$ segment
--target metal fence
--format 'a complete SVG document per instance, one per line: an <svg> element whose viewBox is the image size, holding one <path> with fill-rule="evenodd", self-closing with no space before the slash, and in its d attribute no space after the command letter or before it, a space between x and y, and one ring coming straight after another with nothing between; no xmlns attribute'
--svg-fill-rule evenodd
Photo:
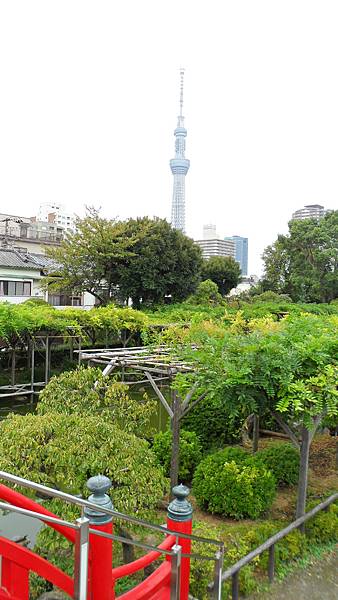
<svg viewBox="0 0 338 600"><path fill-rule="evenodd" d="M307 513L290 524L286 527L275 534L262 544L247 555L235 563L234 565L223 572L220 578L222 583L232 577L232 600L239 600L239 576L240 570L258 556L267 551L269 552L268 565L268 572L269 582L273 583L275 572L275 545L290 533L296 529L304 530L304 524L322 510L326 510L332 503L338 500L338 493L335 493ZM207 586L211 593L214 589L214 581Z"/></svg>
<svg viewBox="0 0 338 600"><path fill-rule="evenodd" d="M172 544L169 548L147 544L141 541L107 533L90 527L90 520L82 516L73 523L0 501L0 509L32 517L55 525L59 525L75 530L74 596L75 600L87 600L89 545L89 534L106 538L113 541L134 546L166 556L171 557L170 592L170 600L179 600L180 567L182 558L185 558L215 562L214 579L210 593L215 600L221 600L222 571L224 552L224 544L220 541L175 531L165 526L155 525L146 521L119 512L104 506L99 506L99 511L119 520L134 524L165 535L167 539L172 537ZM97 511L98 506L87 500L31 481L0 470L0 479L31 490L50 498L56 498L80 507L82 512L85 508ZM179 538L203 543L214 546L216 550L214 555L201 555L194 553L184 553L179 543Z"/></svg>

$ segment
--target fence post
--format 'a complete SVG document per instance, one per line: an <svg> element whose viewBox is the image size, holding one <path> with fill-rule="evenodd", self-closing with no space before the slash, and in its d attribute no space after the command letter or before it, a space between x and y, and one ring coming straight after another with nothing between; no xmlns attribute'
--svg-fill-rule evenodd
<svg viewBox="0 0 338 600"><path fill-rule="evenodd" d="M112 540L92 533L89 535L90 549L90 594L89 596L91 600L111 600L115 599L114 584L112 573L112 559L113 547ZM113 528L112 517L100 511L100 507L111 509L113 508L112 503L109 497L106 493L111 487L111 480L105 476L100 475L90 478L87 482L87 487L92 493L87 500L97 505L97 509L85 508L84 514L89 520L91 528L107 533L112 534Z"/></svg>
<svg viewBox="0 0 338 600"><path fill-rule="evenodd" d="M74 582L74 600L87 600L88 584L89 541L89 520L84 517L76 519L77 530L76 528L75 549Z"/></svg>
<svg viewBox="0 0 338 600"><path fill-rule="evenodd" d="M179 533L190 534L192 533L192 516L193 510L191 505L187 498L190 492L189 488L181 484L171 489L174 496L173 501L168 505L167 527L172 530L178 533L178 539L176 543L182 548L182 554L191 554L191 540L179 537ZM180 584L180 600L188 600L189 592L190 566L190 558L182 557L181 563Z"/></svg>

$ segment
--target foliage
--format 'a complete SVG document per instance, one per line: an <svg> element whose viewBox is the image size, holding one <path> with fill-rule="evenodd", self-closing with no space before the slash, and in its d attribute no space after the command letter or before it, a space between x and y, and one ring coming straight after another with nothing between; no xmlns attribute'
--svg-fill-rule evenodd
<svg viewBox="0 0 338 600"><path fill-rule="evenodd" d="M145 395L142 400L136 400L128 394L128 386L118 382L112 382L109 378L104 376L99 368L89 368L81 367L73 371L63 373L57 377L53 377L41 393L37 409L38 414L42 415L53 412L65 415L79 414L84 416L89 415L99 415L108 422L113 422L123 430L134 433L140 436L149 434L151 418L156 408L156 403Z"/></svg>
<svg viewBox="0 0 338 600"><path fill-rule="evenodd" d="M237 286L241 278L241 272L239 264L231 257L219 256L215 256L204 261L202 271L202 279L213 281L217 285L219 293L223 296L227 295L231 289Z"/></svg>
<svg viewBox="0 0 338 600"><path fill-rule="evenodd" d="M133 249L134 254L121 263L118 283L121 296L125 299L131 297L136 308L141 304L145 306L158 303L163 303L166 296L170 296L174 302L183 300L191 294L195 289L199 280L202 263L201 251L194 241L178 230L173 228L165 219L151 219L146 218L130 219L124 223L124 234L127 239L136 239Z"/></svg>
<svg viewBox="0 0 338 600"><path fill-rule="evenodd" d="M275 495L275 481L273 475L262 466L250 464L236 460L230 458L228 449L210 455L201 461L196 469L193 481L193 490L199 506L206 509L210 512L238 518L248 517L256 518L270 507Z"/></svg>
<svg viewBox="0 0 338 600"><path fill-rule="evenodd" d="M180 448L179 461L179 480L185 482L191 481L194 471L202 458L202 451L200 442L195 432L185 430L181 428L180 433L179 450ZM154 440L152 448L158 460L159 464L163 466L166 476L169 476L171 459L172 437L172 432L168 430L166 431L157 433L154 437Z"/></svg>
<svg viewBox="0 0 338 600"><path fill-rule="evenodd" d="M222 304L223 300L221 295L218 291L218 285L209 279L207 280L200 282L197 288L195 293L189 298L189 302L193 304L198 304L216 306Z"/></svg>
<svg viewBox="0 0 338 600"><path fill-rule="evenodd" d="M86 482L89 477L100 473L109 476L113 483L112 499L117 510L137 514L154 506L162 496L164 483L161 471L156 464L155 458L147 442L130 433L123 431L116 425L98 416L71 414L65 418L63 414L48 413L43 415L10 415L0 422L0 461L1 469L46 485L75 494L81 493L87 496ZM152 494L149 494L149 480L152 485Z"/></svg>
<svg viewBox="0 0 338 600"><path fill-rule="evenodd" d="M307 536L312 543L326 543L329 541L338 542L338 504L337 502L330 505L330 506L326 511L322 511L314 518L309 520L306 524L306 530ZM315 507L316 503L309 503L308 510Z"/></svg>
<svg viewBox="0 0 338 600"><path fill-rule="evenodd" d="M267 291L266 291L259 294L253 294L251 295L253 304L254 303L263 303L267 302L274 303L281 303L279 302L287 303L291 303L292 301L291 297L286 294L279 294L271 290Z"/></svg>
<svg viewBox="0 0 338 600"><path fill-rule="evenodd" d="M259 451L254 455L255 462L260 462L264 464L266 468L272 472L275 478L277 485L292 485L297 484L299 472L299 463L300 461L299 452L292 444L284 442L274 442L266 448Z"/></svg>
<svg viewBox="0 0 338 600"><path fill-rule="evenodd" d="M48 305L36 305L29 303L14 305L7 303L0 303L0 338L13 345L19 342L24 342L25 336L39 332L53 334L66 334L70 332L75 333L80 333L79 327L75 320L69 318L61 312Z"/></svg>
<svg viewBox="0 0 338 600"><path fill-rule="evenodd" d="M7 303L0 303L0 338L12 345L20 344L25 345L29 336L40 333L53 335L72 334L81 335L93 344L100 338L106 342L113 336L122 344L130 334L141 333L149 327L149 317L143 313L127 307L122 308L111 305L104 307L94 308L88 311L71 308L60 311L47 304L36 304L29 301L18 305L14 305Z"/></svg>
<svg viewBox="0 0 338 600"><path fill-rule="evenodd" d="M194 521L194 534L208 538L221 540L225 543L224 570L228 568L264 542L286 525L282 522L257 522L253 527L249 524L238 524L229 526L220 523L216 525L208 523ZM306 538L299 530L295 530L275 546L275 567L277 576L281 571L286 562L290 562L303 556L307 546ZM265 552L239 571L240 592L245 596L258 589L263 577L266 577L267 569L268 554ZM210 561L191 560L191 567L190 590L192 595L200 600L209 600L210 596L207 591L207 584L213 580L213 565ZM215 546L193 541L192 551L201 555L212 556L215 551ZM227 580L222 587L222 598L227 599L231 593L231 580Z"/></svg>
<svg viewBox="0 0 338 600"><path fill-rule="evenodd" d="M275 243L265 249L263 256L265 267L265 287L279 293L285 293L291 296L293 300L305 302L329 302L338 296L338 210L328 212L325 216L319 219L292 220L289 224L289 235L279 235Z"/></svg>
<svg viewBox="0 0 338 600"><path fill-rule="evenodd" d="M287 412L291 412L295 419L301 418L310 430L313 424L313 419L324 414L329 418L337 416L338 412L338 367L334 365L326 365L318 374L302 379L295 381L291 381L289 385L284 386L279 395L281 399L276 406L281 413Z"/></svg>
<svg viewBox="0 0 338 600"><path fill-rule="evenodd" d="M221 447L225 444L238 441L241 427L241 420L237 418L231 419L227 405L217 398L208 396L202 400L184 417L183 424L185 428L196 433L204 449L216 448Z"/></svg>
<svg viewBox="0 0 338 600"><path fill-rule="evenodd" d="M55 260L56 268L43 281L44 286L51 291L60 290L76 293L88 292L93 294L99 303L104 305L110 302L116 292L116 288L119 283L118 271L122 261L134 255L133 251L138 235L125 236L125 223L118 221L101 218L97 210L90 208L84 219L76 219L76 232L70 232L58 248L52 248L48 250L48 255Z"/></svg>

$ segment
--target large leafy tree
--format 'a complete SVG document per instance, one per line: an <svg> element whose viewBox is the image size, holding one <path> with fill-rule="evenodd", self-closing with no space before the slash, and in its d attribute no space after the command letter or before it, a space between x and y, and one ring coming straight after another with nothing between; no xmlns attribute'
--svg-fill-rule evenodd
<svg viewBox="0 0 338 600"><path fill-rule="evenodd" d="M338 296L338 210L328 212L323 218L317 219L291 220L289 224L289 235L279 235L274 244L266 248L263 254L263 259L265 264L264 285L265 289L271 289L275 291L289 294L295 301L314 302L328 302Z"/></svg>
<svg viewBox="0 0 338 600"><path fill-rule="evenodd" d="M210 280L217 284L219 293L224 296L229 293L230 290L238 285L241 277L241 272L239 264L231 257L220 256L216 256L204 261L202 271L202 278L205 280L209 279Z"/></svg>
<svg viewBox="0 0 338 600"><path fill-rule="evenodd" d="M121 262L133 255L133 250L136 240L135 235L125 235L125 222L103 219L95 208L89 208L85 219L77 219L76 226L76 232L69 233L59 248L51 248L47 254L56 261L56 268L44 279L44 285L51 291L60 289L74 293L88 292L95 296L98 304L104 305L111 301L118 284L118 275Z"/></svg>
<svg viewBox="0 0 338 600"><path fill-rule="evenodd" d="M189 238L179 231L173 229L167 221L161 219L139 218L122 222L101 218L96 210L90 209L86 217L77 221L77 231L68 235L59 248L50 250L49 254L57 262L56 276L50 275L45 278L44 285L51 290L66 290L79 293L86 291L94 295L100 305L105 305L117 296L125 300L132 298L134 306L163 302L166 295L177 301L183 300L193 292L198 282L202 264L201 249Z"/></svg>
<svg viewBox="0 0 338 600"><path fill-rule="evenodd" d="M119 276L119 286L121 294L125 298L131 297L136 308L142 303L144 305L163 302L166 295L171 297L173 301L181 301L190 295L195 289L199 281L202 264L202 257L200 248L189 238L180 231L175 229L164 219L154 219L146 218L131 219L126 222L126 235L132 240L136 240L133 246L133 255L126 258L121 265Z"/></svg>

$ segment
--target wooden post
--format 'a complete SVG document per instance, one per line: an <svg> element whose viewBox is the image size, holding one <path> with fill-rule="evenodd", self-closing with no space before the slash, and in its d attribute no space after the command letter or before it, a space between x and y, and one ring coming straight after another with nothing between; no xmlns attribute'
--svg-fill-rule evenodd
<svg viewBox="0 0 338 600"><path fill-rule="evenodd" d="M78 366L82 365L81 364L82 358L82 340L81 336L79 336L78 341L78 351L79 349L78 358Z"/></svg>
<svg viewBox="0 0 338 600"><path fill-rule="evenodd" d="M69 353L70 361L73 361L74 357L74 348L73 339L72 335L69 339Z"/></svg>
<svg viewBox="0 0 338 600"><path fill-rule="evenodd" d="M34 339L31 344L31 395L30 400L32 404L34 400L34 390L35 370L35 346Z"/></svg>
<svg viewBox="0 0 338 600"><path fill-rule="evenodd" d="M172 439L171 465L170 470L170 485L172 490L176 486L178 482L179 464L179 451L180 429L180 399L178 395L175 390L172 390L172 407L173 415L171 419Z"/></svg>
<svg viewBox="0 0 338 600"><path fill-rule="evenodd" d="M300 461L299 474L298 493L297 500L296 519L303 516L305 514L306 502L307 491L308 475L309 453L310 447L310 439L311 439L309 430L303 425L301 431L301 446ZM299 530L304 531L304 523Z"/></svg>
<svg viewBox="0 0 338 600"><path fill-rule="evenodd" d="M16 354L15 347L12 347L11 352L11 385L14 386L15 386L16 378Z"/></svg>
<svg viewBox="0 0 338 600"><path fill-rule="evenodd" d="M254 414L253 429L253 453L255 453L258 451L259 437L259 415Z"/></svg>
<svg viewBox="0 0 338 600"><path fill-rule="evenodd" d="M49 336L46 337L45 348L45 384L46 386L49 380Z"/></svg>

